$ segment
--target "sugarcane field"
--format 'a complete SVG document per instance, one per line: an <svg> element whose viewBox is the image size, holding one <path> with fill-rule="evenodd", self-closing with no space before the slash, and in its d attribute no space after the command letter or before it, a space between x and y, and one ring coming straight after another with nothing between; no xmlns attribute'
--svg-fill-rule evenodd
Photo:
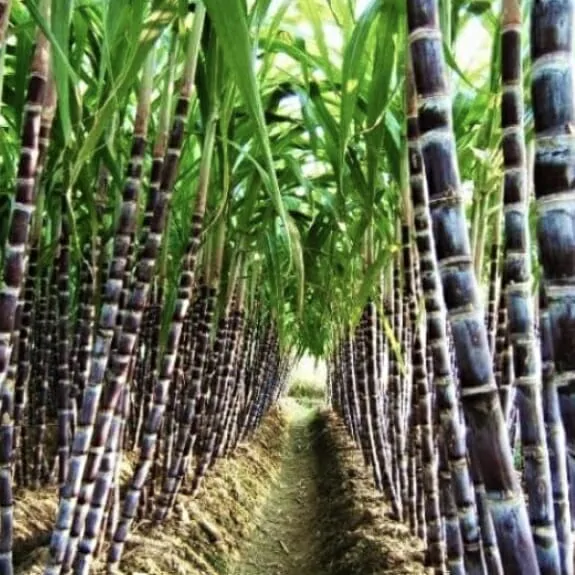
<svg viewBox="0 0 575 575"><path fill-rule="evenodd" d="M575 0L125 0L0 0L0 365L0 575L575 575Z"/></svg>

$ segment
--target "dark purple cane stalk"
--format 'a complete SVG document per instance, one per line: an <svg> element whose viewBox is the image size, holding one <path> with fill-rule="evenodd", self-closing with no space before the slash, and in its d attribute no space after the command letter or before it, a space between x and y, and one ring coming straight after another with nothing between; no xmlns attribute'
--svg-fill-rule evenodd
<svg viewBox="0 0 575 575"><path fill-rule="evenodd" d="M39 31L36 38L36 45L32 62L22 124L21 143L15 194L4 252L4 257L0 290L0 383L2 404L0 411L1 426L0 475L0 573L12 574L13 510L12 483L14 387L14 381L7 380L12 348L11 341L15 326L16 312L25 280L28 256L28 244L32 219L35 208L35 181L38 158L41 115L48 83L49 63L49 45L43 33ZM10 4L4 3L3 10L0 9L0 33L5 34ZM43 12L48 12L48 4L44 3L40 6Z"/></svg>
<svg viewBox="0 0 575 575"><path fill-rule="evenodd" d="M50 545L50 554L44 575L59 575L66 555L74 556L74 549L67 550L76 507L92 439L112 343L124 278L124 273L137 218L137 203L139 194L142 165L141 159L145 151L148 114L141 114L135 127L130 162L123 192L122 204L114 241L114 250L107 277L103 286L102 302L98 324L94 337L88 382L83 395L82 404L78 414L77 428L72 445L68 475L62 489L57 518Z"/></svg>
<svg viewBox="0 0 575 575"><path fill-rule="evenodd" d="M433 236L445 303L450 321L458 367L462 404L479 468L484 482L503 562L509 575L538 572L538 563L525 503L513 465L512 453L494 378L478 284L473 268L452 127L452 114L437 4L436 0L407 0L409 40L418 104L418 114L421 149L428 187Z"/></svg>
<svg viewBox="0 0 575 575"><path fill-rule="evenodd" d="M38 247L36 243L31 247L28 265L28 273L25 286L20 321L20 329L18 345L18 370L16 375L15 392L13 457L16 458L15 477L17 484L22 487L27 487L29 479L28 458L28 432L26 408L29 395L29 385L32 368L31 362L33 346L32 335L35 323L36 285L38 270Z"/></svg>
<svg viewBox="0 0 575 575"><path fill-rule="evenodd" d="M483 575L485 569L481 553L478 519L474 507L474 497L467 459L465 432L460 420L460 413L457 396L455 375L451 363L446 317L439 272L432 235L432 224L429 208L429 200L419 140L419 130L413 78L408 67L408 116L407 121L410 182L417 250L419 255L421 283L426 312L427 344L431 351L433 379L436 405L443 436L447 443L449 467L460 524L461 535L464 547L464 563L468 574Z"/></svg>
<svg viewBox="0 0 575 575"><path fill-rule="evenodd" d="M134 352L141 328L143 312L147 304L157 259L160 255L163 235L167 225L171 196L178 171L179 159L183 144L199 49L199 44L205 11L199 10L195 14L178 101L163 168L160 195L134 275L134 281L127 304L121 332L118 337L117 350L111 357L109 369L110 378L102 399L96 422L92 448L95 454L92 468L87 475L87 485L96 480L94 470L99 469L103 450L113 427L115 410L127 381ZM79 545L74 569L80 575L89 572L96 548L98 535L102 522L110 475L107 474L100 485L101 490L95 491L90 503L90 510L87 515L84 533Z"/></svg>
<svg viewBox="0 0 575 575"><path fill-rule="evenodd" d="M67 202L63 198L60 228L60 236L59 255L57 266L58 309L59 313L58 328L58 359L57 374L58 378L57 391L58 419L58 482L60 486L64 485L66 479L72 430L72 414L70 408L70 394L71 388L69 359L70 351L69 328L70 292L70 229L67 212Z"/></svg>
<svg viewBox="0 0 575 575"><path fill-rule="evenodd" d="M535 333L535 318L531 286L532 281L527 188L527 176L523 121L523 78L521 62L521 9L519 0L504 0L502 22L502 79L503 87L502 104L503 154L505 174L504 179L505 248L504 279L509 338L512 350L516 395L515 402L518 408L528 510L540 570L542 574L560 574L560 562L554 522L552 489L542 405L540 352Z"/></svg>
<svg viewBox="0 0 575 575"><path fill-rule="evenodd" d="M123 239L125 244L115 278L119 279L121 273L121 290L117 303L117 311L111 344L113 357L118 349L114 349L123 320L123 310L126 304L126 292L129 287L132 269L137 205L143 177L143 164L145 159L154 74L154 54L152 53L148 58L142 74L142 79L134 123L134 134L130 159L127 171L124 192L120 226L124 234ZM106 442L100 471L98 467L99 457L93 448L89 456L82 480L82 485L75 511L63 565L64 573L71 568L76 557L77 545L81 538L88 515L90 503L95 499L108 502L108 491L95 484L97 472L110 484L115 476L120 454L118 450L122 442L121 434L124 428L124 407L121 400L114 415L113 428Z"/></svg>
<svg viewBox="0 0 575 575"><path fill-rule="evenodd" d="M546 428L551 476L551 485L553 493L555 526L558 540L562 575L572 575L574 571L573 558L573 537L571 527L571 518L569 502L569 485L567 469L567 458L565 436L565 431L562 423L555 376L555 369L553 361L552 338L544 288L540 286L540 322L543 398L543 405Z"/></svg>
<svg viewBox="0 0 575 575"><path fill-rule="evenodd" d="M50 269L48 268L40 271L37 313L34 353L34 361L36 368L32 378L32 385L34 389L33 398L30 402L29 413L29 422L35 432L33 442L34 448L32 466L32 486L39 490L44 480L44 464L45 458L44 451L46 436L47 406L48 399L51 339L51 332L48 319L50 283Z"/></svg>
<svg viewBox="0 0 575 575"><path fill-rule="evenodd" d="M154 513L154 521L163 521L171 508L183 481L188 464L190 455L198 435L198 414L203 411L200 404L202 379L209 349L209 338L213 320L215 303L215 291L206 285L202 287L204 303L196 336L197 342L193 365L190 374L190 394L187 399L181 424L176 442L175 454L163 485L161 495Z"/></svg>
<svg viewBox="0 0 575 575"><path fill-rule="evenodd" d="M574 197L575 183L573 176L575 168L575 110L573 98L574 79L573 68L573 2L569 0L551 0L547 2L536 0L531 5L531 54L532 68L531 89L535 136L534 189L538 211L537 230L539 256L547 299L553 355L556 371L555 380L558 390L561 413L566 435L568 466L572 494L575 468L575 356L573 345L575 330L575 201ZM575 525L575 509L571 506L571 522Z"/></svg>
<svg viewBox="0 0 575 575"><path fill-rule="evenodd" d="M191 301L196 262L199 249L208 193L212 155L214 147L216 131L215 118L211 118L207 128L200 171L198 190L191 228L189 242L180 274L180 280L176 302L169 329L166 346L153 392L153 405L145 425L139 460L131 480L122 509L122 515L116 530L108 558L109 566L119 563L125 541L136 513L142 489L149 473L159 430L166 404L170 384L173 380L177 354L184 321Z"/></svg>

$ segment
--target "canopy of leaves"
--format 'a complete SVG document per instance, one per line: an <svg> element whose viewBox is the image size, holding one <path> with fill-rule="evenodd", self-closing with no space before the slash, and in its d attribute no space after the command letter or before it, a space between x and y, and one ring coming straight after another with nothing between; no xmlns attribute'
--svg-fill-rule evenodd
<svg viewBox="0 0 575 575"><path fill-rule="evenodd" d="M187 242L205 132L210 116L217 114L216 152L212 164L203 256L204 271L208 274L211 263L211 237L225 220L224 288L239 253L244 264L242 273L255 277L251 298L276 318L284 345L323 356L340 328L357 318L367 298L378 295L384 269L397 248L396 233L406 184L402 169L405 146L404 88L406 40L405 2L389 0L204 0L208 15L196 77L196 85L160 273L174 289L181 257ZM5 222L14 186L19 132L35 29L40 24L52 44L53 75L59 97L52 144L43 177L38 234L53 244L62 193L68 196L77 255L99 234L106 246L113 234L130 146L137 94L146 62L153 51L155 59L150 143L162 128L162 109L170 76L180 77L195 2L178 0L54 0L50 22L41 16L37 0L24 0L14 5L2 72L2 129L0 133L0 221ZM497 7L482 0L444 0L440 3L454 97L454 121L462 178L489 210L497 202L500 179L498 97L500 92ZM144 172L149 174L150 152Z"/></svg>

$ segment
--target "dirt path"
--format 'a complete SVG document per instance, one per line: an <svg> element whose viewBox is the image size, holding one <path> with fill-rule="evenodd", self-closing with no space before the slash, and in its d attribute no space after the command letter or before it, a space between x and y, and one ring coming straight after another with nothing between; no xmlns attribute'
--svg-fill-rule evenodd
<svg viewBox="0 0 575 575"><path fill-rule="evenodd" d="M290 410L289 433L282 459L282 465L278 479L274 485L259 518L257 527L242 553L243 561L233 572L234 575L328 575L319 564L321 544L321 530L319 517L317 485L318 477L317 459L314 449L315 436L310 424L313 410L294 405Z"/></svg>

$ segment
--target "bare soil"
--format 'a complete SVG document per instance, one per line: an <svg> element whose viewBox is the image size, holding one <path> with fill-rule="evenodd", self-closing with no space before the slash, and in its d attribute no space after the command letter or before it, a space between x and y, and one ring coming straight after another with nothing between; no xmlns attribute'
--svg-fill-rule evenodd
<svg viewBox="0 0 575 575"><path fill-rule="evenodd" d="M319 485L321 500L323 534L322 561L329 575L381 575L385 574L408 575L421 575L433 573L424 566L424 550L422 541L410 535L408 527L389 518L390 511L382 494L375 490L371 471L364 466L362 455L351 440L340 420L331 412L321 412L312 423L316 436L316 455L321 471Z"/></svg>
<svg viewBox="0 0 575 575"><path fill-rule="evenodd" d="M242 559L239 565L231 572L235 575L296 575L322 575L327 573L320 561L323 533L319 505L321 501L318 491L320 469L315 455L317 435L311 424L315 411L294 404L289 411L289 432L283 455L280 473L262 510L256 529L242 551Z"/></svg>
<svg viewBox="0 0 575 575"><path fill-rule="evenodd" d="M242 551L242 560L232 573L238 575L346 575L419 574L430 573L423 566L424 555L421 542L413 538L406 527L390 520L386 515L388 508L381 495L374 488L370 471L363 466L362 456L350 440L343 426L332 413L299 408L290 409L289 432L278 480L265 504L255 532Z"/></svg>
<svg viewBox="0 0 575 575"><path fill-rule="evenodd" d="M147 521L135 525L124 552L120 574L132 575L220 575L228 572L227 564L238 559L238 547L247 537L253 526L254 509L261 507L277 473L286 436L286 422L280 411L276 409L269 414L250 442L240 445L232 457L218 462L208 473L196 498L186 495L184 487L172 515L166 523L156 528ZM17 575L41 575L47 556L47 548L56 510L56 490L25 493L18 494L16 502L15 562ZM130 463L135 456L127 456L125 478L130 478ZM94 573L105 573L104 565L95 563Z"/></svg>
<svg viewBox="0 0 575 575"><path fill-rule="evenodd" d="M425 574L421 542L411 537L406 527L386 517L387 507L382 497L374 488L369 470L364 468L361 454L350 441L342 425L334 415L288 399L281 410L273 410L249 443L240 446L234 456L218 462L209 473L197 497L193 498L183 491L171 518L159 528L143 521L135 527L124 554L120 573L128 575L336 575ZM16 503L15 561L17 575L42 574L56 508L56 491L19 493ZM93 572L104 572L104 565L96 564Z"/></svg>

